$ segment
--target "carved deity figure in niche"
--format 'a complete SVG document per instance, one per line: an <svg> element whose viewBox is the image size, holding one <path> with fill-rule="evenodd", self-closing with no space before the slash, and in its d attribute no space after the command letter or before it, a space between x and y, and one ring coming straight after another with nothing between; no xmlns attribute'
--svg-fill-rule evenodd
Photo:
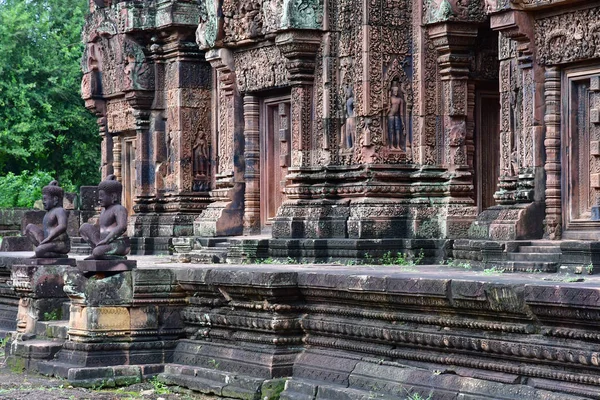
<svg viewBox="0 0 600 400"><path fill-rule="evenodd" d="M64 190L58 185L57 181L54 180L42 189L42 202L46 211L43 219L42 228L33 224L28 224L25 229L25 234L35 246L35 258L65 258L70 250L70 240L67 232L68 212L62 207L64 194Z"/></svg>
<svg viewBox="0 0 600 400"><path fill-rule="evenodd" d="M342 127L342 135L341 147L349 149L353 147L354 143L355 122L354 101L354 97L353 90L351 86L347 86L345 90L345 121Z"/></svg>
<svg viewBox="0 0 600 400"><path fill-rule="evenodd" d="M401 149L406 152L406 133L404 121L405 119L404 115L406 108L406 104L404 100L402 91L398 82L394 81L391 86L389 97L389 105L387 111L387 136L388 146L395 149Z"/></svg>
<svg viewBox="0 0 600 400"><path fill-rule="evenodd" d="M122 184L117 180L115 175L110 175L98 185L98 196L99 204L103 209L98 220L98 224L94 224L86 223L82 225L79 231L83 239L91 245L92 249L92 255L86 259L93 260L99 260L122 259L130 252L130 241L126 234L128 213L126 208L120 204L122 192Z"/></svg>
<svg viewBox="0 0 600 400"><path fill-rule="evenodd" d="M202 133L198 133L193 146L193 164L194 184L193 191L203 191L208 189L208 181L209 153L208 144L205 135Z"/></svg>
<svg viewBox="0 0 600 400"><path fill-rule="evenodd" d="M126 46L127 53L125 54L124 65L124 89L132 89L137 90L142 89L147 89L150 85L149 79L151 79L150 74L150 68L145 60L145 56L142 50L135 44L129 42Z"/></svg>

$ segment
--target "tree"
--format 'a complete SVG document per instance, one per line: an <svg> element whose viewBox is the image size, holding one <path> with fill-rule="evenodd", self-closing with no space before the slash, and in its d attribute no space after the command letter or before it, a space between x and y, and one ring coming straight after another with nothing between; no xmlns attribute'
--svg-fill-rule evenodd
<svg viewBox="0 0 600 400"><path fill-rule="evenodd" d="M85 184L94 184L99 180L100 140L95 117L85 109L79 92L81 79L80 61L83 51L81 32L88 6L88 0L0 0L0 176L12 172L19 175L23 170L35 171L45 171L55 175L64 184L73 183L76 187Z"/></svg>

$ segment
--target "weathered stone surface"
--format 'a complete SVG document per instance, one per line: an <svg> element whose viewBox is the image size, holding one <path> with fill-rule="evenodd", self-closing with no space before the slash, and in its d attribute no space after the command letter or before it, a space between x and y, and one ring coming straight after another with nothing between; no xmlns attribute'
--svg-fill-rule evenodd
<svg viewBox="0 0 600 400"><path fill-rule="evenodd" d="M62 315L62 304L67 298L63 290L64 284L64 275L73 270L74 259L36 259L24 259L24 265L15 264L11 268L11 285L19 297L19 302L17 316L17 331L23 333L35 333L36 322L51 319L60 319Z"/></svg>
<svg viewBox="0 0 600 400"><path fill-rule="evenodd" d="M331 266L312 266L288 271L289 267L275 266L178 268L176 273L183 288L195 297L182 312L188 338L178 342L173 361L173 372L164 375L163 379L209 393L223 393L222 374L244 375L256 379L293 376L280 396L287 399L326 398L396 398L411 390L426 397L463 396L471 399L487 395L491 398L579 398L588 396L598 382L594 372L595 344L594 323L598 282L576 283L545 282L521 276L499 275L492 280L478 273L454 271L455 277L447 277L449 271L425 267L413 272L399 272L402 266L376 270ZM540 384L523 385L522 375ZM573 321L569 328L560 322L563 317Z"/></svg>
<svg viewBox="0 0 600 400"><path fill-rule="evenodd" d="M77 268L82 272L117 272L130 271L136 268L136 261L132 260L81 260L77 262Z"/></svg>

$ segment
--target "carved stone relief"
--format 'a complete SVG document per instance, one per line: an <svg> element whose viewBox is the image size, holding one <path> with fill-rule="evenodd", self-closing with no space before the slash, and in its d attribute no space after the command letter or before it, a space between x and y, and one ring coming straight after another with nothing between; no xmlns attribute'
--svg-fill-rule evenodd
<svg viewBox="0 0 600 400"><path fill-rule="evenodd" d="M556 15L549 17L537 19L535 22L537 61L542 65L560 64L600 57L600 6Z"/></svg>
<svg viewBox="0 0 600 400"><path fill-rule="evenodd" d="M483 21L485 18L485 13L489 4L485 2L485 7L480 0L425 0L423 4L425 12L425 21L428 23L435 23L449 21ZM489 1L497 1L495 0L486 0Z"/></svg>
<svg viewBox="0 0 600 400"><path fill-rule="evenodd" d="M201 49L206 49L214 46L219 33L219 25L220 19L218 18L219 6L219 2L215 0L205 0L200 2L200 22L196 31L196 41Z"/></svg>
<svg viewBox="0 0 600 400"><path fill-rule="evenodd" d="M238 52L234 54L235 67L238 87L241 92L249 92L266 89L287 86L289 85L289 73L285 66L286 61L279 50L276 46L270 46Z"/></svg>
<svg viewBox="0 0 600 400"><path fill-rule="evenodd" d="M281 19L281 28L310 29L316 29L320 28L322 22L323 16L322 6L320 0L283 0L283 13Z"/></svg>

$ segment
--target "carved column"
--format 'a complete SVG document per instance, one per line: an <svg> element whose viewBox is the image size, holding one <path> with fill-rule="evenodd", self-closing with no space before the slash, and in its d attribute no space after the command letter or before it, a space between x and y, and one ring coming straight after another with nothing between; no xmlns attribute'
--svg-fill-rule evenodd
<svg viewBox="0 0 600 400"><path fill-rule="evenodd" d="M430 26L429 32L438 53L438 61L442 87L442 107L440 111L443 117L444 141L444 163L452 172L461 169L468 165L467 148L467 127L469 107L468 102L468 77L472 56L470 50L474 44L477 36L477 26L469 24L461 24L443 23Z"/></svg>
<svg viewBox="0 0 600 400"><path fill-rule="evenodd" d="M244 176L246 184L244 219L244 234L259 234L261 230L260 207L260 153L259 130L259 101L258 97L250 95L244 95L244 113L245 127L244 131L245 143L245 157L246 167Z"/></svg>
<svg viewBox="0 0 600 400"><path fill-rule="evenodd" d="M215 178L214 188L210 192L210 197L213 202L207 208L194 222L194 233L198 236L222 236L243 234L243 216L245 183L244 178L244 133L242 103L236 84L236 77L233 57L230 51L226 49L215 49L207 52L206 59L216 71L216 102L215 118L218 123L214 140L216 145L216 162L213 170Z"/></svg>
<svg viewBox="0 0 600 400"><path fill-rule="evenodd" d="M291 168L307 167L311 165L312 149L312 123L313 85L316 53L321 43L322 33L315 31L292 31L280 34L276 38L276 43L287 60L286 66L290 74L291 92L291 125L292 129L291 148Z"/></svg>
<svg viewBox="0 0 600 400"><path fill-rule="evenodd" d="M501 116L501 166L500 189L494 196L500 204L528 203L534 201L535 189L536 167L541 169L541 157L535 155L542 149L536 149L535 143L541 138L541 116L537 110L541 109L542 104L536 104L536 79L542 73L534 65L532 46L533 38L532 24L528 15L520 11L508 11L493 15L491 19L491 27L501 33L500 72Z"/></svg>
<svg viewBox="0 0 600 400"><path fill-rule="evenodd" d="M113 137L108 133L107 126L106 117L100 117L98 121L100 135L102 139L101 146L101 171L102 179L107 176L114 173L113 164Z"/></svg>
<svg viewBox="0 0 600 400"><path fill-rule="evenodd" d="M112 149L113 161L113 172L116 177L118 181L122 182L122 145L121 138L117 135L112 136L113 145Z"/></svg>
<svg viewBox="0 0 600 400"><path fill-rule="evenodd" d="M546 111L544 120L546 127L546 138L544 142L546 153L546 161L545 165L546 177L546 187L545 196L546 204L545 227L545 236L550 239L560 239L562 235L561 190L561 165L560 161L561 139L561 75L559 67L547 67L545 77L545 96Z"/></svg>
<svg viewBox="0 0 600 400"><path fill-rule="evenodd" d="M135 167L136 174L134 178L135 180L135 189L133 194L136 198L152 196L150 176L151 178L150 170L153 169L150 157L151 142L150 127L150 112L146 110L134 112L136 123Z"/></svg>

